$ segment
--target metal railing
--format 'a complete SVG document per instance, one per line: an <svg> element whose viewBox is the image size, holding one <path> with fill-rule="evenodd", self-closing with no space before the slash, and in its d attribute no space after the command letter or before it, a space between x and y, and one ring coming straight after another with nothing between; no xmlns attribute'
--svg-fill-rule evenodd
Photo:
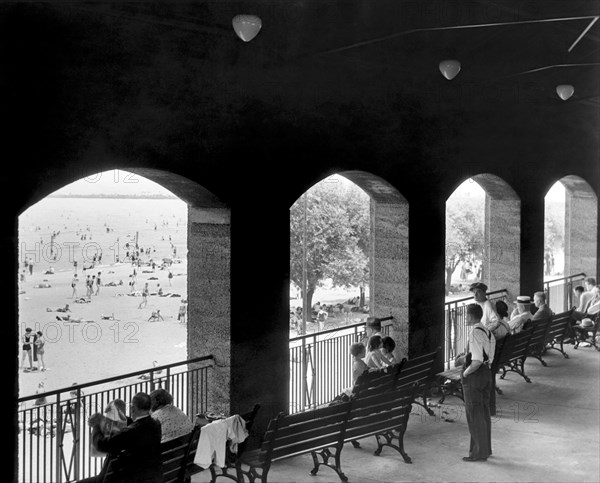
<svg viewBox="0 0 600 483"><path fill-rule="evenodd" d="M466 350L467 340L466 309L468 304L473 302L473 296L445 302L445 334L444 339L445 341L444 362L446 369L453 367L453 363L457 355ZM507 300L508 294L506 289L494 291L487 293L487 297L493 304L498 300Z"/></svg>
<svg viewBox="0 0 600 483"><path fill-rule="evenodd" d="M103 458L92 456L90 452L90 429L86 421L94 412L102 412L107 403L114 399L121 399L128 403L137 392L149 392L160 387L167 389L173 396L173 404L180 408L194 421L196 414L207 411L208 373L214 356L210 355L171 364L151 368L100 380L25 397L19 399L18 421L19 481L25 483L59 483L73 481L98 474L102 466ZM93 393L89 389L99 389Z"/></svg>
<svg viewBox="0 0 600 483"><path fill-rule="evenodd" d="M366 321L312 334L295 337L289 340L290 366L289 399L289 414L306 410L331 401L345 389L352 386L352 360L349 349L352 343L360 341L365 337ZM382 326L382 333L389 334L390 324ZM382 322L393 319L393 317L381 318Z"/></svg>
<svg viewBox="0 0 600 483"><path fill-rule="evenodd" d="M573 290L575 286L582 283L586 276L585 272L544 282L544 291L547 297L547 304L554 313L558 313L565 312L578 303L579 302L574 300L574 294Z"/></svg>

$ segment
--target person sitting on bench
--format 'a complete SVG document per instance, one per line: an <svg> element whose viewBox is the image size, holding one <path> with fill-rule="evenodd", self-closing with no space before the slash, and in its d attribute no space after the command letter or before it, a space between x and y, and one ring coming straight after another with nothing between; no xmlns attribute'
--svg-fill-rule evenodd
<svg viewBox="0 0 600 483"><path fill-rule="evenodd" d="M133 422L114 435L108 437L103 434L101 425L103 417L90 417L89 424L92 428L92 443L99 451L107 453L111 458L119 454L118 468L113 468L117 471L111 481L122 483L138 481L148 483L163 483L163 478L161 467L161 449L160 445L161 433L161 427L158 421L150 417L151 401L149 394L139 392L132 398L130 406L130 414ZM77 483L95 483L103 481L104 475L101 471L100 475L82 480Z"/></svg>

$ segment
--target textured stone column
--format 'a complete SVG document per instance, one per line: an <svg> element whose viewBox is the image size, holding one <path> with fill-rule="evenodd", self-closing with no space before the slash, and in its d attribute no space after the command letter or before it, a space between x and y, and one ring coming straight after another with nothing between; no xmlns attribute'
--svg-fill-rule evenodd
<svg viewBox="0 0 600 483"><path fill-rule="evenodd" d="M215 358L215 367L209 370L208 383L208 408L228 414L230 409L231 352L230 301L230 228L228 211L224 209L195 208L190 206L188 212L188 348L190 358L212 354Z"/></svg>
<svg viewBox="0 0 600 483"><path fill-rule="evenodd" d="M587 191L579 190L575 191L567 188L565 199L565 276L584 272L587 276L596 276L597 230L597 210L598 202L596 197L591 190Z"/></svg>
<svg viewBox="0 0 600 483"><path fill-rule="evenodd" d="M519 200L513 199L496 199L486 194L485 203L485 221L483 259L483 280L488 286L489 291L507 289L509 300L513 300L519 295L520 277L520 243L521 231L520 216L521 204Z"/></svg>
<svg viewBox="0 0 600 483"><path fill-rule="evenodd" d="M396 358L408 357L408 343L409 339L408 318L408 202L385 204L371 198L370 211L371 216L370 297L370 314L379 317L395 316L390 334L397 344L395 354Z"/></svg>

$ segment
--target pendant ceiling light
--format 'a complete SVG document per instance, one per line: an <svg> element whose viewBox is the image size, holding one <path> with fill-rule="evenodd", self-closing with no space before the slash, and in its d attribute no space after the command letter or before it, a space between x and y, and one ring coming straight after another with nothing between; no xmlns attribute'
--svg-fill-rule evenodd
<svg viewBox="0 0 600 483"><path fill-rule="evenodd" d="M259 32L262 26L262 21L258 16L252 15L237 15L232 20L232 25L235 32L240 39L245 42L251 41Z"/></svg>
<svg viewBox="0 0 600 483"><path fill-rule="evenodd" d="M568 100L573 94L574 92L574 88L572 85L568 85L564 84L566 85L559 85L556 87L556 91L559 97L564 101Z"/></svg>
<svg viewBox="0 0 600 483"><path fill-rule="evenodd" d="M451 80L456 77L456 75L460 72L461 66L460 62L456 60L444 60L440 62L439 67L441 73L446 79Z"/></svg>

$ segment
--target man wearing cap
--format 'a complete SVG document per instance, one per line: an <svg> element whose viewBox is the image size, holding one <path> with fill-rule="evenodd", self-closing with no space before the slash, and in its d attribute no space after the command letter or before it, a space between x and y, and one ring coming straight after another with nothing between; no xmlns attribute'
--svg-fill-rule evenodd
<svg viewBox="0 0 600 483"><path fill-rule="evenodd" d="M499 318L492 303L487 298L487 292L488 288L484 283L476 282L471 284L469 289L474 295L475 302L482 308L483 314L481 322L484 326L490 330L494 330L499 323Z"/></svg>
<svg viewBox="0 0 600 483"><path fill-rule="evenodd" d="M490 366L493 361L496 341L493 335L481 322L483 311L479 304L468 304L466 312L466 322L470 329L466 355L458 357L455 362L456 366L463 365L463 371L461 375L465 406L466 417L471 438L470 443L469 456L463 457L463 461L473 462L478 461L485 461L492 454L491 445L491 424L490 399L492 392L492 377Z"/></svg>
<svg viewBox="0 0 600 483"><path fill-rule="evenodd" d="M520 295L522 296L518 296L515 302L516 306L512 313L510 317L509 324L512 333L519 333L522 329L524 325L527 321L531 320L532 316L530 309L531 299L529 296Z"/></svg>
<svg viewBox="0 0 600 483"><path fill-rule="evenodd" d="M481 323L490 331L495 331L500 325L500 317L498 316L494 306L487 297L488 286L481 282L476 282L471 284L469 289L474 295L475 302L481 307L482 311ZM492 384L490 398L490 411L492 416L496 416L496 388L495 375L492 380ZM491 336L493 337L495 343L495 336Z"/></svg>
<svg viewBox="0 0 600 483"><path fill-rule="evenodd" d="M366 330L366 336L367 340L370 336L376 335L383 337L383 335L381 332L382 328L381 321L380 319L376 317L371 316L367 318L365 332Z"/></svg>

